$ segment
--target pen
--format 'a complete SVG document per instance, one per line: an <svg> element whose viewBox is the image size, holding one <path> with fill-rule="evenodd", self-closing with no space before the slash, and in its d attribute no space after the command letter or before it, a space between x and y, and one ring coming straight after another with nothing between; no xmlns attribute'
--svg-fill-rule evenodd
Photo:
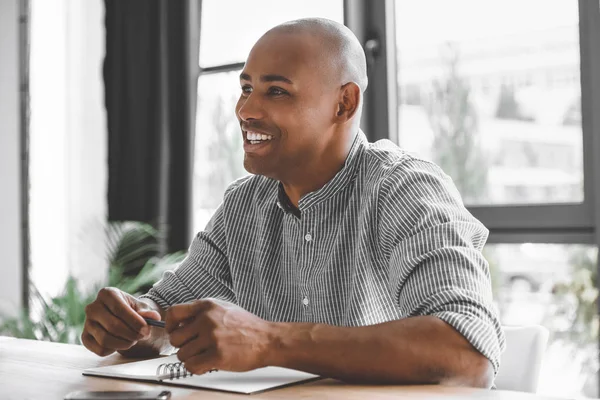
<svg viewBox="0 0 600 400"><path fill-rule="evenodd" d="M163 321L157 321L152 319L144 318L144 319L148 325L154 326L162 328L165 328L165 322Z"/></svg>

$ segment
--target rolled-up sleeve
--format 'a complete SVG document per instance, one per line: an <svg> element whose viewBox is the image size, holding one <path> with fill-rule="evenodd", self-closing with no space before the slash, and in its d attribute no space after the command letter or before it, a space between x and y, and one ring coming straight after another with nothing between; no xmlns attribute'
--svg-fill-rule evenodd
<svg viewBox="0 0 600 400"><path fill-rule="evenodd" d="M381 205L381 239L384 249L389 256L389 276L390 288L404 317L431 315L440 318L459 332L482 354L490 360L496 374L499 367L500 356L505 347L503 330L493 304L489 265L481 253L488 234L487 229L465 209L453 183L436 165L420 160L412 159L403 165L388 179L384 188L385 195Z"/></svg>
<svg viewBox="0 0 600 400"><path fill-rule="evenodd" d="M145 294L140 298L150 298L163 308L167 308L172 305L209 297L216 298L235 303L236 299L232 287L231 276L226 254L226 244L223 221L222 204L216 211L204 230L197 234L190 247L187 256L178 267L171 271L166 271L158 282Z"/></svg>

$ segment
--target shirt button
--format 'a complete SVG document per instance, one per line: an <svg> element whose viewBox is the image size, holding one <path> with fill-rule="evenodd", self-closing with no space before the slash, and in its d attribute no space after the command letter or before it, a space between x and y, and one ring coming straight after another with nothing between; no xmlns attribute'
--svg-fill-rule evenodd
<svg viewBox="0 0 600 400"><path fill-rule="evenodd" d="M312 240L312 235L309 233L307 233L304 238L305 238L306 241L309 242Z"/></svg>
<svg viewBox="0 0 600 400"><path fill-rule="evenodd" d="M309 302L309 299L306 297L304 297L302 301L305 306L308 306Z"/></svg>

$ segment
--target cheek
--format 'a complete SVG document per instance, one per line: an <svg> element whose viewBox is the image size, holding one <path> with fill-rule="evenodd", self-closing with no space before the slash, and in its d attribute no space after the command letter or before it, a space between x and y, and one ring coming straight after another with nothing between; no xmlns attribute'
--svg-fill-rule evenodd
<svg viewBox="0 0 600 400"><path fill-rule="evenodd" d="M329 114L325 107L313 107L302 110L301 116L302 124L300 128L305 132L307 136L312 138L313 140L318 137L321 137L323 133L329 129L331 123L331 119Z"/></svg>
<svg viewBox="0 0 600 400"><path fill-rule="evenodd" d="M285 142L285 148L290 151L297 151L311 147L324 131L328 129L328 123L332 120L328 116L328 111L321 102L313 103L297 101L282 105L276 109L271 109L270 118L273 124L277 126L281 131Z"/></svg>
<svg viewBox="0 0 600 400"><path fill-rule="evenodd" d="M317 107L313 104L303 104L296 104L283 112L280 113L281 125L285 124L290 131L312 132L317 128L322 125L324 113L324 110Z"/></svg>

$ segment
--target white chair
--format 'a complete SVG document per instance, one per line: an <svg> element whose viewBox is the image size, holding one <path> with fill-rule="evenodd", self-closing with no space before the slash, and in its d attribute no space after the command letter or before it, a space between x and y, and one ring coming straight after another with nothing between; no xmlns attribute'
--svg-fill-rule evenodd
<svg viewBox="0 0 600 400"><path fill-rule="evenodd" d="M530 326L515 327L507 326L503 327L506 339L506 351L501 355L500 368L496 377L495 382L496 388L500 390L509 390L536 393L541 366L548 339L549 333L547 329L541 326L535 325Z"/></svg>

